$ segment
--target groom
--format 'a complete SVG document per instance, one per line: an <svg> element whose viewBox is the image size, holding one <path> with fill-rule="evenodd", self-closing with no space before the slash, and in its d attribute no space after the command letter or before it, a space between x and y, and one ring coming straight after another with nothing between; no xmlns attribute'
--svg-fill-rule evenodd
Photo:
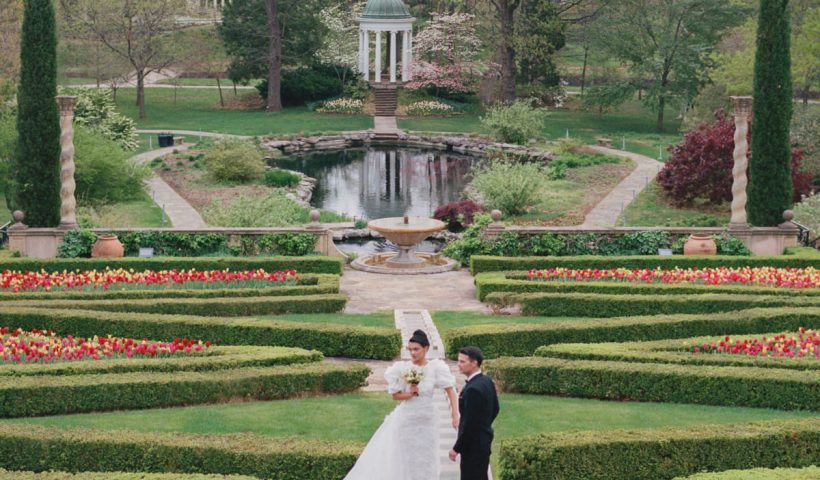
<svg viewBox="0 0 820 480"><path fill-rule="evenodd" d="M494 384L490 378L482 374L480 369L484 356L478 347L465 347L460 350L458 357L459 371L467 377L467 382L459 397L460 420L456 442L449 454L449 458L454 462L459 454L461 455L461 480L487 480L492 441L494 436L491 424L499 413L499 406Z"/></svg>

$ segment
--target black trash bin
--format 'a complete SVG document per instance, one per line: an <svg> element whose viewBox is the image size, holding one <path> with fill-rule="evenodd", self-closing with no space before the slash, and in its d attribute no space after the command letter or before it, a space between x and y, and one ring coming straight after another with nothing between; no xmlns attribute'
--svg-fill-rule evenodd
<svg viewBox="0 0 820 480"><path fill-rule="evenodd" d="M158 139L159 147L162 148L169 147L173 146L173 135L169 133L162 133L158 135Z"/></svg>

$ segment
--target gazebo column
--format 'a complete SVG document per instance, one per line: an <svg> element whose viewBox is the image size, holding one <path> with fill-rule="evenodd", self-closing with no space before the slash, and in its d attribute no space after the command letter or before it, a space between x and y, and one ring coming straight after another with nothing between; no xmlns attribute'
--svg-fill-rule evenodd
<svg viewBox="0 0 820 480"><path fill-rule="evenodd" d="M409 64L409 44L408 31L406 30L402 32L402 57L401 61L402 65L402 82L406 82L410 79L408 75L410 69L408 68Z"/></svg>
<svg viewBox="0 0 820 480"><path fill-rule="evenodd" d="M363 56L362 60L363 62L362 67L363 65L364 80L368 82L370 78L369 65L369 55L370 57L369 48L370 43L369 38L370 38L369 31L365 29L363 32Z"/></svg>
<svg viewBox="0 0 820 480"><path fill-rule="evenodd" d="M412 29L408 29L406 32L407 44L406 43L407 51L407 62L403 65L403 69L406 70L406 81L411 81L413 77L412 74L412 64L413 60L412 55L412 40L413 38Z"/></svg>
<svg viewBox="0 0 820 480"><path fill-rule="evenodd" d="M396 45L396 31L391 30L390 33L390 82L395 84L396 80L396 62L397 58Z"/></svg>
<svg viewBox="0 0 820 480"><path fill-rule="evenodd" d="M382 50L381 45L381 31L377 29L376 34L375 55L376 53L375 62L375 82L379 83L381 80L381 72L382 68L381 57Z"/></svg>

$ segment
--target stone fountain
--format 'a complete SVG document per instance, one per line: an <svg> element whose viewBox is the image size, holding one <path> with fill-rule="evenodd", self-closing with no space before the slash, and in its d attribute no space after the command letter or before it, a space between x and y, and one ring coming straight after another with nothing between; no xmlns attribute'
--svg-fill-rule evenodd
<svg viewBox="0 0 820 480"><path fill-rule="evenodd" d="M451 270L456 267L456 262L438 254L415 252L415 247L430 235L445 228L445 223L438 220L422 217L411 217L406 216L384 218L371 221L367 224L369 229L379 233L398 247L398 253L381 253L358 258L352 262L351 266L356 269L376 273L399 274L413 274L438 273Z"/></svg>

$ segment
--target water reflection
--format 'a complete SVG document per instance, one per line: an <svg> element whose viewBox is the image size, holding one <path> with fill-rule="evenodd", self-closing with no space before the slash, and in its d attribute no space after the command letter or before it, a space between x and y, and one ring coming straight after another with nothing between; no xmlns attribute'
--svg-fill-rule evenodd
<svg viewBox="0 0 820 480"><path fill-rule="evenodd" d="M300 171L318 180L311 203L315 206L351 216L370 219L402 215L431 216L438 206L460 198L468 179L468 174L476 161L474 157L453 153L393 147L375 147L364 149L349 149L331 152L320 152L284 158L273 162L275 166Z"/></svg>

